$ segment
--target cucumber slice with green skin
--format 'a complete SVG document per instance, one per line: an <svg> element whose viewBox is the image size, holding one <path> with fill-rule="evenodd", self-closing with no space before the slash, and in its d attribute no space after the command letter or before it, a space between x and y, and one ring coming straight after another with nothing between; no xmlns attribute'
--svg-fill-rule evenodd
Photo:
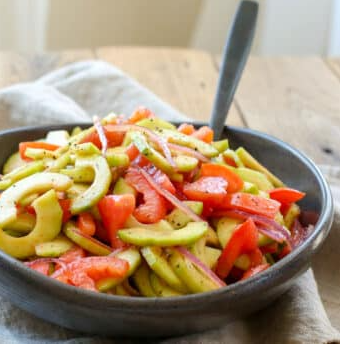
<svg viewBox="0 0 340 344"><path fill-rule="evenodd" d="M240 269L245 271L249 269L251 264L249 256L246 254L241 254L236 260L234 264L234 266Z"/></svg>
<svg viewBox="0 0 340 344"><path fill-rule="evenodd" d="M188 156L182 155L177 155L179 156L175 156L173 159L179 172L189 172L196 168L198 164L198 160L196 158Z"/></svg>
<svg viewBox="0 0 340 344"><path fill-rule="evenodd" d="M195 256L201 261L206 264L207 263L205 251L206 243L206 237L204 236L195 243L188 248L191 253Z"/></svg>
<svg viewBox="0 0 340 344"><path fill-rule="evenodd" d="M116 257L122 259L126 260L129 264L129 269L126 277L122 278L107 278L97 281L96 286L99 291L104 292L118 285L123 282L123 280L131 276L141 264L141 256L137 249L133 248L129 248L129 249L123 251L116 254Z"/></svg>
<svg viewBox="0 0 340 344"><path fill-rule="evenodd" d="M291 205L288 211L284 217L284 223L287 228L291 228L295 220L300 214L300 207L296 204L295 203Z"/></svg>
<svg viewBox="0 0 340 344"><path fill-rule="evenodd" d="M44 163L41 161L37 161L35 162L31 162L16 169L12 171L8 174L4 176L0 182L0 190L4 190L8 188L13 184L16 182L36 173L43 171L45 168Z"/></svg>
<svg viewBox="0 0 340 344"><path fill-rule="evenodd" d="M135 196L136 198L137 194L137 191L125 181L126 180L120 177L115 184L113 191L113 194L120 195L127 194L131 194Z"/></svg>
<svg viewBox="0 0 340 344"><path fill-rule="evenodd" d="M32 148L28 147L25 151L25 156L34 160L39 160L47 158L56 159L58 158L56 151L54 151L46 149L36 148Z"/></svg>
<svg viewBox="0 0 340 344"><path fill-rule="evenodd" d="M72 214L78 214L90 208L96 204L102 197L106 195L109 189L112 177L110 169L107 162L105 158L99 155L97 156L90 156L86 158L76 158L76 167L88 167L93 168L95 173L95 177L93 182L89 188L82 194L77 197L72 201L70 210Z"/></svg>
<svg viewBox="0 0 340 344"><path fill-rule="evenodd" d="M183 227L188 224L191 220L191 218L181 210L177 208L176 207L170 214L166 216L166 220L176 229L182 228ZM198 215L202 215L201 214L203 210L203 202L197 201L184 201L182 202L186 205L194 212Z"/></svg>
<svg viewBox="0 0 340 344"><path fill-rule="evenodd" d="M20 200L19 200L18 204L22 207L25 207L31 204L33 201L39 197L39 194L37 193L32 193L34 194L29 194L29 195L25 197Z"/></svg>
<svg viewBox="0 0 340 344"><path fill-rule="evenodd" d="M173 228L170 224L170 223L164 220L160 220L159 222L152 224L147 224L141 223L138 221L136 219L133 215L130 215L124 225L124 228L137 228L135 227L158 231L171 231L174 229Z"/></svg>
<svg viewBox="0 0 340 344"><path fill-rule="evenodd" d="M36 173L15 183L9 188L2 193L0 200L0 228L2 228L14 221L17 217L17 212L16 205L20 200L30 194L36 193L40 194L49 190L54 189L57 191L66 191L72 184L72 180L66 176L56 173Z"/></svg>
<svg viewBox="0 0 340 344"><path fill-rule="evenodd" d="M137 122L136 125L148 128L152 130L167 129L172 130L176 130L176 127L172 124L159 118L146 118Z"/></svg>
<svg viewBox="0 0 340 344"><path fill-rule="evenodd" d="M158 231L142 228L135 228L119 230L118 232L118 236L122 241L139 246L159 246L163 247L170 246L178 246L189 245L195 242L205 235L208 229L208 224L205 222L189 222L187 226L181 229L174 231Z"/></svg>
<svg viewBox="0 0 340 344"><path fill-rule="evenodd" d="M21 159L19 152L17 152L13 154L8 158L3 167L3 175L5 175L20 167L24 165L26 165L26 163L25 161Z"/></svg>
<svg viewBox="0 0 340 344"><path fill-rule="evenodd" d="M73 128L71 132L71 137L73 137L81 133L82 131L81 127L77 126Z"/></svg>
<svg viewBox="0 0 340 344"><path fill-rule="evenodd" d="M76 228L75 224L71 222L67 222L64 226L63 231L64 233L70 240L94 255L101 256L106 256L112 253L112 249L108 246L97 240L87 235L82 233Z"/></svg>
<svg viewBox="0 0 340 344"><path fill-rule="evenodd" d="M140 293L142 295L146 297L155 297L157 296L150 283L150 277L149 279L150 274L150 270L146 263L142 263L141 265L132 276L132 278Z"/></svg>
<svg viewBox="0 0 340 344"><path fill-rule="evenodd" d="M67 198L73 199L84 193L89 188L89 184L81 183L74 183L67 191Z"/></svg>
<svg viewBox="0 0 340 344"><path fill-rule="evenodd" d="M228 139L225 139L221 140L212 142L212 146L220 153L222 153L229 148L229 143Z"/></svg>
<svg viewBox="0 0 340 344"><path fill-rule="evenodd" d="M185 293L188 291L186 287L183 283L177 276L174 272L166 259L163 255L161 247L154 247L149 246L141 248L142 255L146 261L149 266L154 272L157 275L167 283L170 287L179 292Z"/></svg>
<svg viewBox="0 0 340 344"><path fill-rule="evenodd" d="M248 193L256 195L258 195L259 192L258 188L255 184L248 182L244 182L244 184L242 192Z"/></svg>
<svg viewBox="0 0 340 344"><path fill-rule="evenodd" d="M219 288L219 286L206 276L196 269L196 268L186 257L182 256L178 251L172 250L169 262L177 276L179 277L192 293L197 293L209 291L214 290Z"/></svg>
<svg viewBox="0 0 340 344"><path fill-rule="evenodd" d="M17 238L9 236L0 228L0 249L12 256L16 258L23 259L35 254L35 246L41 243L53 240L59 233L61 229L62 219L62 210L59 204L55 190L50 190L34 201L32 205L36 213L36 224L33 230L26 236Z"/></svg>
<svg viewBox="0 0 340 344"><path fill-rule="evenodd" d="M223 217L218 221L217 226L217 235L220 242L222 248L224 248L227 244L231 238L238 225L242 223L242 220L230 218L228 217Z"/></svg>
<svg viewBox="0 0 340 344"><path fill-rule="evenodd" d="M205 247L205 252L206 260L205 262L207 266L211 269L214 269L217 264L219 258L222 252L220 249L213 248L208 246Z"/></svg>
<svg viewBox="0 0 340 344"><path fill-rule="evenodd" d="M108 163L110 167L125 167L129 166L130 162L128 155L124 153L111 153L107 152L105 156Z"/></svg>
<svg viewBox="0 0 340 344"><path fill-rule="evenodd" d="M205 238L206 236L206 244L210 246L216 247L220 247L220 242L217 235L215 231L212 227L209 226Z"/></svg>
<svg viewBox="0 0 340 344"><path fill-rule="evenodd" d="M100 155L101 153L101 152L94 144L90 142L85 142L87 143L76 144L71 147L71 151L81 156L94 155Z"/></svg>
<svg viewBox="0 0 340 344"><path fill-rule="evenodd" d="M240 167L235 170L235 171L244 181L249 182L255 184L258 188L259 190L266 191L271 190L275 187L273 185L263 173L249 169L249 168Z"/></svg>
<svg viewBox="0 0 340 344"><path fill-rule="evenodd" d="M95 177L95 173L92 168L88 167L74 167L76 168L66 169L62 169L61 168L60 173L68 176L76 183L92 183Z"/></svg>
<svg viewBox="0 0 340 344"><path fill-rule="evenodd" d="M132 296L122 285L118 285L115 289L114 292L116 295L125 296Z"/></svg>
<svg viewBox="0 0 340 344"><path fill-rule="evenodd" d="M197 150L202 154L208 157L214 157L218 155L219 154L218 150L211 145L204 142L191 136L186 135L179 132L166 129L162 129L156 132L158 133L158 134L166 138L169 142L177 144L191 148Z"/></svg>
<svg viewBox="0 0 340 344"><path fill-rule="evenodd" d="M70 249L74 246L73 242L66 238L65 236L59 235L59 236L54 239L54 240L35 245L35 252L37 256L42 257L59 257Z"/></svg>
<svg viewBox="0 0 340 344"><path fill-rule="evenodd" d="M34 228L36 223L36 218L34 215L27 213L23 213L16 216L18 217L11 223L4 228L6 230L11 230L22 234L26 234L31 232Z"/></svg>
<svg viewBox="0 0 340 344"><path fill-rule="evenodd" d="M237 167L244 167L244 165L240 158L239 157L236 153L236 152L230 149L227 149L223 154L223 156L232 159L234 161Z"/></svg>
<svg viewBox="0 0 340 344"><path fill-rule="evenodd" d="M171 174L174 172L173 168L163 155L156 151L147 141L144 135L139 132L131 132L131 137L132 141L142 155L152 163L158 168L167 174Z"/></svg>
<svg viewBox="0 0 340 344"><path fill-rule="evenodd" d="M261 233L259 233L258 244L260 247L265 246L274 242L274 240L265 235Z"/></svg>
<svg viewBox="0 0 340 344"><path fill-rule="evenodd" d="M67 152L63 154L58 158L56 160L52 162L51 166L47 169L47 171L52 172L58 172L62 169L63 169L69 164L70 160L70 152Z"/></svg>
<svg viewBox="0 0 340 344"><path fill-rule="evenodd" d="M257 171L258 171L264 174L272 184L276 187L280 187L284 186L284 183L254 158L245 148L241 147L236 150L236 153L244 164L245 166Z"/></svg>
<svg viewBox="0 0 340 344"><path fill-rule="evenodd" d="M163 281L153 272L151 272L150 275L150 282L151 286L158 297L171 297L183 295L183 293L181 293L175 290L170 287Z"/></svg>

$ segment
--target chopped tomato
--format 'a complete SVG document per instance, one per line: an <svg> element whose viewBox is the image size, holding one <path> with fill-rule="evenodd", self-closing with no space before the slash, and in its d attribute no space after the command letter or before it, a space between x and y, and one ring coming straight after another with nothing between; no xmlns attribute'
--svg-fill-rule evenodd
<svg viewBox="0 0 340 344"><path fill-rule="evenodd" d="M233 158L232 158L228 156L223 156L223 160L229 165L233 167L237 167L237 165Z"/></svg>
<svg viewBox="0 0 340 344"><path fill-rule="evenodd" d="M261 264L262 264L263 260L263 255L260 249L257 247L256 249L252 251L248 254L250 259L251 265L253 267L257 266Z"/></svg>
<svg viewBox="0 0 340 344"><path fill-rule="evenodd" d="M87 235L92 236L94 235L96 230L96 225L93 216L89 213L85 213L87 212L79 214L77 221L77 226L79 230L83 233Z"/></svg>
<svg viewBox="0 0 340 344"><path fill-rule="evenodd" d="M139 151L136 146L132 143L126 148L125 153L128 155L130 162L137 158L138 154L139 156Z"/></svg>
<svg viewBox="0 0 340 344"><path fill-rule="evenodd" d="M113 124L108 124L104 126L103 125L103 129L108 143L108 147L114 147L119 146L123 142L124 136L125 134L116 130L116 126ZM95 130L88 134L80 143L91 142L100 149L102 148L102 144L97 131Z"/></svg>
<svg viewBox="0 0 340 344"><path fill-rule="evenodd" d="M110 239L109 238L108 233L101 222L102 221L95 221L96 225L96 230L95 235L99 240L104 242L106 243L110 243Z"/></svg>
<svg viewBox="0 0 340 344"><path fill-rule="evenodd" d="M292 252L292 246L287 242L285 243L287 244L283 247L278 256L280 260L281 259L283 258L287 255Z"/></svg>
<svg viewBox="0 0 340 344"><path fill-rule="evenodd" d="M278 188L274 189L269 192L270 198L275 200L281 203L282 204L289 204L294 203L302 199L305 195L306 194L295 189L289 188L282 187L284 188Z"/></svg>
<svg viewBox="0 0 340 344"><path fill-rule="evenodd" d="M292 204L290 203L281 203L280 210L281 214L284 216L286 215Z"/></svg>
<svg viewBox="0 0 340 344"><path fill-rule="evenodd" d="M60 256L61 260L67 264L72 262L76 260L76 259L83 258L86 256L85 250L82 248L76 245L75 245L62 255Z"/></svg>
<svg viewBox="0 0 340 344"><path fill-rule="evenodd" d="M130 124L134 124L138 122L143 119L148 118L154 118L155 116L153 112L146 108L142 107L140 107L134 112L128 120L129 125Z"/></svg>
<svg viewBox="0 0 340 344"><path fill-rule="evenodd" d="M227 182L228 183L228 187L227 189L228 193L233 193L241 190L243 187L244 182L243 181L238 175L227 167L226 166L210 163L203 163L201 169L201 176L220 177L224 178Z"/></svg>
<svg viewBox="0 0 340 344"><path fill-rule="evenodd" d="M224 178L218 177L200 177L198 180L192 183L184 183L183 191L189 200L202 201L207 204L211 206L216 206L224 202L224 200L227 195L227 191L226 191L228 184Z"/></svg>
<svg viewBox="0 0 340 344"><path fill-rule="evenodd" d="M270 267L270 265L266 263L265 264L257 265L259 266L249 268L244 274L241 279L242 280L244 280L253 276L265 270Z"/></svg>
<svg viewBox="0 0 340 344"><path fill-rule="evenodd" d="M104 226L107 230L111 245L114 248L118 248L126 245L117 237L117 231L123 228L124 224L129 216L131 215L135 208L135 197L130 194L125 194L123 195L108 195L103 197L98 203L98 207Z"/></svg>
<svg viewBox="0 0 340 344"><path fill-rule="evenodd" d="M231 238L227 244L224 248L220 257L219 258L216 269L216 273L223 279L227 277L233 266L236 260L241 254L245 253L249 253L257 249L258 231L252 219L248 219L248 220L238 226L238 227L234 232Z"/></svg>
<svg viewBox="0 0 340 344"><path fill-rule="evenodd" d="M226 209L233 209L245 211L254 214L262 215L273 219L278 212L280 208L280 203L274 200L268 199L258 196L246 193L240 193L229 194L226 196L224 204L219 208Z"/></svg>
<svg viewBox="0 0 340 344"><path fill-rule="evenodd" d="M195 131L195 129L193 125L191 124L185 123L183 123L176 129L180 132L186 135L190 135L194 133Z"/></svg>
<svg viewBox="0 0 340 344"><path fill-rule="evenodd" d="M70 209L71 205L71 200L69 199L59 199L59 204L62 209L63 213L62 223L66 223L72 216Z"/></svg>
<svg viewBox="0 0 340 344"><path fill-rule="evenodd" d="M213 140L214 131L209 127L207 126L203 126L201 127L193 133L190 135L192 136L203 141L207 143L211 143Z"/></svg>
<svg viewBox="0 0 340 344"><path fill-rule="evenodd" d="M50 263L40 259L37 259L37 260L29 262L25 262L25 265L31 268L32 269L37 271L47 276L49 275L50 269Z"/></svg>
<svg viewBox="0 0 340 344"><path fill-rule="evenodd" d="M269 254L273 253L276 253L278 250L278 243L276 242L272 242L274 243L271 243L267 245L263 246L260 248L262 253L264 254L271 253Z"/></svg>
<svg viewBox="0 0 340 344"><path fill-rule="evenodd" d="M63 267L50 276L62 282L86 289L96 291L95 282L103 278L123 278L126 274L129 268L129 263L125 260L110 256L104 257L91 256L93 257L80 258L68 264L65 269Z"/></svg>
<svg viewBox="0 0 340 344"><path fill-rule="evenodd" d="M158 169L154 166L149 164L149 165L145 167L145 171L146 170L148 174L152 176L156 183L164 189L168 191L173 194L177 193L176 192L176 190L173 184L170 180L168 176L160 170Z"/></svg>
<svg viewBox="0 0 340 344"><path fill-rule="evenodd" d="M40 141L33 141L31 142L21 142L19 145L19 149L20 157L24 160L29 161L33 160L29 158L27 156L26 158L25 152L27 148L33 148L44 149L54 151L60 147L60 146Z"/></svg>

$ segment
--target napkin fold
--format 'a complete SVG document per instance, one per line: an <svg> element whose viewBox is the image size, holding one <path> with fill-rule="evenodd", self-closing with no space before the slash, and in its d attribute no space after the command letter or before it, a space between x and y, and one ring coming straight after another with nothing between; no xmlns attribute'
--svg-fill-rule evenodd
<svg viewBox="0 0 340 344"><path fill-rule="evenodd" d="M115 67L103 61L85 61L72 64L52 72L33 82L14 85L0 91L0 129L19 126L58 123L77 121L89 121L94 114L104 115L110 112L130 115L136 107L143 105L149 108L162 118L170 120L190 120L184 115L161 100L157 96ZM162 340L146 340L142 342L175 344L208 343L300 343L340 343L340 334L336 328L340 329L340 317L338 313L340 309L340 268L338 263L340 236L340 168L331 168L326 166L322 168L331 185L336 202L336 214L330 236L313 264L319 287L328 312L332 317L333 327L325 311L313 273L311 269L297 279L292 288L274 303L265 309L242 320L229 324L222 328L198 334ZM0 298L0 342L5 344L28 343L98 344L115 343L138 343L142 340L102 338L74 332L46 322L16 307L6 300Z"/></svg>

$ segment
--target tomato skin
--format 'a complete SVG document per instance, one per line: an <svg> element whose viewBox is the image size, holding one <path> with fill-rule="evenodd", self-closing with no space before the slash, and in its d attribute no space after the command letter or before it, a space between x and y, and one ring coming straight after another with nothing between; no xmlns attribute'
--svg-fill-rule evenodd
<svg viewBox="0 0 340 344"><path fill-rule="evenodd" d="M250 263L251 261L251 267L255 267L262 264L263 260L263 255L261 250L257 247L257 248L249 253Z"/></svg>
<svg viewBox="0 0 340 344"><path fill-rule="evenodd" d="M41 262L38 258L36 261L28 262L25 263L25 265L32 269L37 271L47 276L49 275L50 267L50 263L42 261Z"/></svg>
<svg viewBox="0 0 340 344"><path fill-rule="evenodd" d="M227 244L224 248L220 257L217 264L216 271L217 275L221 278L226 278L230 272L236 260L241 254L245 253L249 253L257 249L258 231L252 219L248 219L248 220L238 226L238 227L234 232L231 238Z"/></svg>
<svg viewBox="0 0 340 344"><path fill-rule="evenodd" d="M210 127L206 126L202 126L197 130L190 135L192 136L203 141L207 143L211 143L213 141L213 137L214 133L212 129Z"/></svg>
<svg viewBox="0 0 340 344"><path fill-rule="evenodd" d="M110 238L109 238L107 230L104 227L101 221L97 221L97 220L95 221L96 225L96 229L95 236L101 241L105 243L110 243Z"/></svg>
<svg viewBox="0 0 340 344"><path fill-rule="evenodd" d="M114 124L108 124L104 126L103 125L103 129L108 143L108 148L113 147L120 146L123 141L125 133L119 132L116 131L115 126ZM95 130L87 135L81 142L82 143L91 142L100 149L102 148L102 144L99 138L99 133Z"/></svg>
<svg viewBox="0 0 340 344"><path fill-rule="evenodd" d="M32 161L32 159L27 157L26 158L25 152L27 148L36 148L49 150L54 151L60 147L60 146L44 142L36 141L38 142L33 141L31 142L23 142L19 143L19 151L21 159L25 160L26 161Z"/></svg>
<svg viewBox="0 0 340 344"><path fill-rule="evenodd" d="M126 148L125 153L128 155L130 162L136 159L139 154L139 151L136 146L132 143Z"/></svg>
<svg viewBox="0 0 340 344"><path fill-rule="evenodd" d="M258 196L250 194L244 193L238 192L240 193L229 194L226 196L224 204L219 208L227 210L234 209L245 211L254 214L262 215L270 218L274 218L277 213L280 209L280 203L274 200L268 199Z"/></svg>
<svg viewBox="0 0 340 344"><path fill-rule="evenodd" d="M191 124L186 123L182 123L177 129L180 133L182 133L186 135L190 135L194 133L195 131L195 129L193 125Z"/></svg>
<svg viewBox="0 0 340 344"><path fill-rule="evenodd" d="M130 124L134 124L138 122L143 119L150 118L155 118L155 117L154 113L150 110L146 108L142 107L139 107L130 117L127 122Z"/></svg>
<svg viewBox="0 0 340 344"><path fill-rule="evenodd" d="M240 191L243 187L244 183L242 179L234 172L225 166L216 164L208 163L203 163L201 169L201 176L212 176L221 177L225 179L227 181L228 185L227 192L230 193L234 193Z"/></svg>
<svg viewBox="0 0 340 344"><path fill-rule="evenodd" d="M278 248L278 243L276 242L274 242L272 243L261 247L261 252L264 254L271 253L269 254L275 253L277 252L279 247Z"/></svg>
<svg viewBox="0 0 340 344"><path fill-rule="evenodd" d="M83 233L87 235L92 236L95 234L96 230L96 225L93 216L89 213L85 213L87 212L79 214L77 221L77 226L79 230Z"/></svg>
<svg viewBox="0 0 340 344"><path fill-rule="evenodd" d="M284 188L277 188L270 191L269 192L270 198L275 200L281 203L282 204L289 204L294 203L302 199L305 195L305 193L291 188L286 188L282 187Z"/></svg>
<svg viewBox="0 0 340 344"><path fill-rule="evenodd" d="M207 204L213 207L223 203L227 193L226 189L228 185L224 178L218 177L201 177L193 183L184 183L183 192L189 200L202 201Z"/></svg>
<svg viewBox="0 0 340 344"><path fill-rule="evenodd" d="M135 190L143 195L144 203L139 204L136 208L133 213L137 220L143 223L155 223L159 221L165 217L167 210L167 203L163 196L159 195L150 185L140 172L135 168L129 168L125 176L126 182L132 186Z"/></svg>
<svg viewBox="0 0 340 344"><path fill-rule="evenodd" d="M82 258L84 258L86 255L85 250L82 248L76 245L74 246L66 252L60 257L62 261L63 261L67 264L72 262L77 259Z"/></svg>
<svg viewBox="0 0 340 344"><path fill-rule="evenodd" d="M62 223L67 223L65 222L69 221L72 216L70 209L71 205L71 200L69 199L60 199L58 200L60 207L61 207L63 212Z"/></svg>
<svg viewBox="0 0 340 344"><path fill-rule="evenodd" d="M270 265L266 263L265 264L257 265L259 266L249 268L244 274L241 279L242 280L244 280L253 276L265 270L270 267Z"/></svg>
<svg viewBox="0 0 340 344"><path fill-rule="evenodd" d="M152 176L156 183L164 189L168 191L173 194L175 194L176 190L173 184L167 175L160 170L158 169L154 166L150 164L148 164L145 168L148 174Z"/></svg>
<svg viewBox="0 0 340 344"><path fill-rule="evenodd" d="M129 193L124 195L108 195L103 197L98 203L98 209L100 213L102 220L104 226L107 230L111 245L114 248L118 248L126 245L117 237L117 231L122 228L127 219L132 213L135 207L135 197Z"/></svg>

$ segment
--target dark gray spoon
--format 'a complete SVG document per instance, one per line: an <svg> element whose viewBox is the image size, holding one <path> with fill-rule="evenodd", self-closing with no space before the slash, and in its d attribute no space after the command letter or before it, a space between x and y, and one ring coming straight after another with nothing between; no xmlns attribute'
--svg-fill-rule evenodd
<svg viewBox="0 0 340 344"><path fill-rule="evenodd" d="M231 29L228 35L223 55L218 84L214 103L210 121L210 126L214 131L214 139L220 139L224 126L228 111L230 107L238 84L248 57L252 43L255 31L258 8L258 3L251 1L242 1L239 6L235 15Z"/></svg>

